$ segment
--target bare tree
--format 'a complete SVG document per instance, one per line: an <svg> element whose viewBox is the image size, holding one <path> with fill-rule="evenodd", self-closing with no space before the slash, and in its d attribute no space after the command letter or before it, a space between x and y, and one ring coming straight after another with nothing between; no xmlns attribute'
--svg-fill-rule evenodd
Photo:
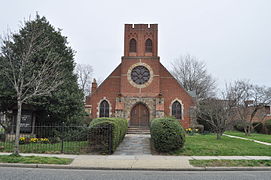
<svg viewBox="0 0 271 180"><path fill-rule="evenodd" d="M78 82L80 87L83 91L86 97L88 94L89 96L91 84L93 72L93 69L91 65L83 64L77 64L76 69L76 71L75 69L77 76L78 74Z"/></svg>
<svg viewBox="0 0 271 180"><path fill-rule="evenodd" d="M214 96L216 87L215 85L216 83L215 79L207 72L205 63L192 56L188 54L189 55L183 56L182 56L174 61L171 65L172 65L172 69L171 73L187 91L195 91L196 94L199 99L203 99L205 98Z"/></svg>
<svg viewBox="0 0 271 180"><path fill-rule="evenodd" d="M232 115L233 103L229 101L225 100L222 100L214 98L208 98L199 102L197 106L197 117L200 121L204 121L204 123L207 123L217 135L217 139L221 139L221 137L225 131L229 126L232 122Z"/></svg>
<svg viewBox="0 0 271 180"><path fill-rule="evenodd" d="M254 85L252 84L248 81L243 80L239 80L227 86L228 96L228 100L230 100L235 103L235 111L236 113L235 120L240 122L244 127L244 130L246 135L250 135L251 132L254 127L253 126L254 118L256 118L257 116L258 121L263 121L267 113L264 113L264 109L266 105L270 104L271 100L271 88L266 88L268 87Z"/></svg>
<svg viewBox="0 0 271 180"><path fill-rule="evenodd" d="M63 83L62 79L64 75L60 67L61 67L62 59L57 54L53 53L50 49L50 41L46 38L40 38L43 33L42 28L39 28L38 24L25 22L28 29L21 29L19 34L9 34L3 41L2 49L1 54L0 70L1 75L5 77L12 86L16 92L17 105L18 107L16 125L16 132L15 139L14 154L19 154L19 146L20 128L22 109L22 105L32 98L40 96L50 95L52 91L54 91ZM41 60L36 57L38 52L48 52L44 56L45 58Z"/></svg>

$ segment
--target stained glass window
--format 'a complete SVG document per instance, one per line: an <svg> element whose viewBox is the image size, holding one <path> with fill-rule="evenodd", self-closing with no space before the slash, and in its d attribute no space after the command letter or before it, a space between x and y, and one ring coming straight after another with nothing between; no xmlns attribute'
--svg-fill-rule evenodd
<svg viewBox="0 0 271 180"><path fill-rule="evenodd" d="M105 100L104 100L100 103L99 112L99 117L109 117L109 103Z"/></svg>
<svg viewBox="0 0 271 180"><path fill-rule="evenodd" d="M147 82L150 78L150 72L146 67L142 66L137 66L134 68L133 69L131 73L131 78L133 81L134 82L137 84L141 85Z"/></svg>
<svg viewBox="0 0 271 180"><path fill-rule="evenodd" d="M182 108L181 104L177 101L175 101L172 105L172 116L176 117L176 119L182 119Z"/></svg>

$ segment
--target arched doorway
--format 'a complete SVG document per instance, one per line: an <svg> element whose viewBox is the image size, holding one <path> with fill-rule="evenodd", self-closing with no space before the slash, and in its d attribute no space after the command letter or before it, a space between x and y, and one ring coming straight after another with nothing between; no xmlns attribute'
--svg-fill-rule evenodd
<svg viewBox="0 0 271 180"><path fill-rule="evenodd" d="M137 104L132 108L130 116L130 126L147 127L149 126L149 111L147 107L143 103L139 103Z"/></svg>

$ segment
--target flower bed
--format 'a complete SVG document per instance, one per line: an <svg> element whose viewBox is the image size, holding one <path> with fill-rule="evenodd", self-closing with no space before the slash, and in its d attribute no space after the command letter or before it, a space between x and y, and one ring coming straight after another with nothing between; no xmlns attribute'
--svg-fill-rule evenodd
<svg viewBox="0 0 271 180"><path fill-rule="evenodd" d="M23 144L36 143L40 143L45 144L50 143L49 139L47 138L36 138L24 137L20 137L19 142L19 144Z"/></svg>
<svg viewBox="0 0 271 180"><path fill-rule="evenodd" d="M190 135L194 135L194 134L199 132L199 129L195 128L188 128L186 129L185 130L186 134Z"/></svg>

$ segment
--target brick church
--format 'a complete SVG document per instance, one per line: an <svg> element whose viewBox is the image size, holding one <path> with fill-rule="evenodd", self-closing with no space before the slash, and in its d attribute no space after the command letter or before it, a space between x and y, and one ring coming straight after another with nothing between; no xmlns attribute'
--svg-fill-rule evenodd
<svg viewBox="0 0 271 180"><path fill-rule="evenodd" d="M103 117L122 117L129 120L129 126L148 126L151 119L159 117L170 116L175 116L182 124L185 128L189 127L191 121L190 116L191 108L193 108L193 99L189 93L185 90L169 72L160 62L160 58L158 55L158 24L125 24L124 41L124 56L122 56L121 62L113 71L98 87L95 78L92 84L91 92L86 101L86 108L90 113L92 118Z"/></svg>

